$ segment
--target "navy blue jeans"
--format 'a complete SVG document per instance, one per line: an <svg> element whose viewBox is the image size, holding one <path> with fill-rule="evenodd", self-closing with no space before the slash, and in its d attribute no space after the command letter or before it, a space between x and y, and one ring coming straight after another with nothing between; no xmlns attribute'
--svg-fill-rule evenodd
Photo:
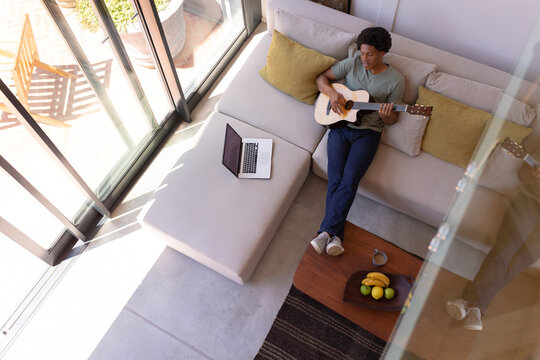
<svg viewBox="0 0 540 360"><path fill-rule="evenodd" d="M355 197L359 182L371 163L376 153L381 133L367 129L355 129L345 126L341 126L330 131L328 138L327 152L328 158L328 184L326 202L325 215L318 233L325 231L332 235L337 236L343 239L344 224L348 213Z"/></svg>

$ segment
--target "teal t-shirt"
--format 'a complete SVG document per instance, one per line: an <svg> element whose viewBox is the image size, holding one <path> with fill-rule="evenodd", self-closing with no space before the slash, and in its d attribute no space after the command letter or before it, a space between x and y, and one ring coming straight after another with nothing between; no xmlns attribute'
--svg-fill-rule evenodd
<svg viewBox="0 0 540 360"><path fill-rule="evenodd" d="M331 69L333 74L336 79L345 79L346 86L351 90L366 90L374 99L378 103L387 103L402 104L402 99L405 86L405 79L396 69L389 65L386 70L378 74L374 75L369 71L364 68L359 55L352 58L348 58L334 64ZM384 124L378 112L375 111L362 117L361 125L348 124L349 127L364 129L367 128L380 132L384 129Z"/></svg>

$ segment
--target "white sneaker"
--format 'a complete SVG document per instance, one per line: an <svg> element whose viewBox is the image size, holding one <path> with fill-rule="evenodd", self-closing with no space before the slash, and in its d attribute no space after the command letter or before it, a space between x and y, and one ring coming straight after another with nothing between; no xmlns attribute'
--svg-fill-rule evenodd
<svg viewBox="0 0 540 360"><path fill-rule="evenodd" d="M446 309L448 314L453 318L457 320L461 320L464 319L467 314L468 304L467 300L461 299L455 299L457 300L447 301L446 304Z"/></svg>
<svg viewBox="0 0 540 360"><path fill-rule="evenodd" d="M472 307L468 309L463 328L468 330L481 331L483 330L483 326L481 318L482 317L480 309L477 307Z"/></svg>
<svg viewBox="0 0 540 360"><path fill-rule="evenodd" d="M321 232L318 236L311 241L311 244L318 254L322 254L330 240L330 235L326 232Z"/></svg>
<svg viewBox="0 0 540 360"><path fill-rule="evenodd" d="M344 251L341 240L338 236L334 236L330 241L326 247L326 251L328 255L333 256L337 256L343 253Z"/></svg>

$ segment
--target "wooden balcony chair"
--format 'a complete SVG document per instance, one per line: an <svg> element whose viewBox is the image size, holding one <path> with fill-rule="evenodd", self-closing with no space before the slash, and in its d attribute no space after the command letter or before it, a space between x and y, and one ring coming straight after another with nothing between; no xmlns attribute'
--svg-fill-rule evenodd
<svg viewBox="0 0 540 360"><path fill-rule="evenodd" d="M32 77L35 67L69 78L76 79L77 76L64 71L55 66L49 65L40 61L35 40L29 18L26 13L20 39L16 47L16 52L12 52L8 50L0 49L0 56L10 59L8 63L3 63L8 65L16 92L16 96L29 112L28 97ZM35 120L42 123L62 127L70 127L71 125L65 123L43 115L31 113ZM0 111L10 112L9 108L4 104L0 103Z"/></svg>

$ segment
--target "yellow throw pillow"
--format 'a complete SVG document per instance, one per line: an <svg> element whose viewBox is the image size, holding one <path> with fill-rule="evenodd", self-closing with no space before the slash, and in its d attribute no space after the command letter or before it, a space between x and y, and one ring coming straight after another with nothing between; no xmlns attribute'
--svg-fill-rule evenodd
<svg viewBox="0 0 540 360"><path fill-rule="evenodd" d="M316 79L318 75L333 65L336 59L319 53L300 44L292 40L275 30L274 30L270 47L268 52L266 65L258 73L271 85L305 103L310 104L314 103L318 94L318 88L316 84Z"/></svg>
<svg viewBox="0 0 540 360"><path fill-rule="evenodd" d="M499 135L499 142L501 142L505 137L509 137L517 143L520 144L526 136L527 136L532 132L532 128L528 128L515 123L509 121L505 121L503 126Z"/></svg>
<svg viewBox="0 0 540 360"><path fill-rule="evenodd" d="M455 164L461 167L466 168L487 123L491 121L492 115L487 112L473 108L420 86L417 103L421 105L429 105L433 106L431 117L427 125L422 143L422 150L445 161ZM530 133L531 129L506 121L499 136L500 140L508 136L519 143Z"/></svg>

